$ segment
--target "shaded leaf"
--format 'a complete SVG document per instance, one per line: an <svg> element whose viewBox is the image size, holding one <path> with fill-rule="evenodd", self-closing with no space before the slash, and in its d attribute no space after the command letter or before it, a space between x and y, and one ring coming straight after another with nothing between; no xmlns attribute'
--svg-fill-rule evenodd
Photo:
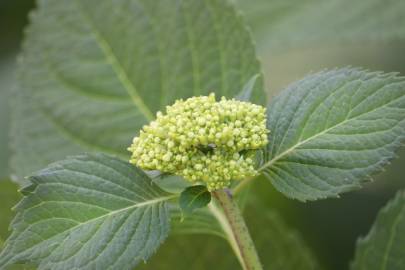
<svg viewBox="0 0 405 270"><path fill-rule="evenodd" d="M14 77L15 66L14 59L14 53L13 56L5 58L0 61L0 179L4 179L9 178L9 158L10 154L9 149L9 139L10 113L10 94L11 90L14 86L15 82Z"/></svg>
<svg viewBox="0 0 405 270"><path fill-rule="evenodd" d="M5 180L0 180L0 202L1 200L0 207L0 239L6 239L9 234L9 225L12 219L14 214L11 209L15 206L22 196L18 193L18 189L17 185L9 180L3 179ZM1 248L1 243L0 246Z"/></svg>
<svg viewBox="0 0 405 270"><path fill-rule="evenodd" d="M14 171L21 181L23 176L67 155L87 151L95 151L114 154L128 159L127 147L143 125L153 119L156 111L161 110L176 99L216 92L218 96L233 97L253 75L259 73L260 69L249 33L240 17L226 0L178 0L160 1L138 0L86 0L64 1L38 0L38 8L31 17L31 25L28 29L19 68L19 89L14 110L14 122L12 131L14 156L12 164ZM261 81L256 84L252 99L259 104L264 101Z"/></svg>
<svg viewBox="0 0 405 270"><path fill-rule="evenodd" d="M337 196L343 192L359 188L362 182L370 179L370 175L380 171L394 156L394 152L400 145L405 135L405 79L394 75L348 68L313 74L290 86L270 103L268 111L268 128L271 132L264 165L259 169L279 191L290 197L304 201Z"/></svg>
<svg viewBox="0 0 405 270"><path fill-rule="evenodd" d="M256 207L249 207L246 212L249 227L256 245L265 270L294 270L298 269L303 270L312 270L319 269L317 262L310 251L297 233L288 228L278 215L267 208L260 212L256 210ZM158 253L145 265L139 268L145 270L168 270L175 269L182 270L191 269L195 270L218 269L225 270L242 269L238 261L228 243L221 237L217 237L210 235L175 235L170 237L162 246Z"/></svg>
<svg viewBox="0 0 405 270"><path fill-rule="evenodd" d="M405 32L403 27L405 20L403 13L405 6L405 2L400 0L392 1L369 0L365 1L335 0L292 0L288 1L278 0L271 1L263 0L234 0L246 14L247 20L253 29L260 48L265 50L269 45L273 49L285 50L290 47L299 47L313 45L349 42L387 42L401 40L405 40Z"/></svg>
<svg viewBox="0 0 405 270"><path fill-rule="evenodd" d="M1 202L0 207L0 253L4 243L3 239L7 238L10 232L9 229L9 225L12 219L14 214L11 208L17 204L21 197L17 190L18 188L16 184L7 179L3 179L5 180L0 180L0 198ZM20 265L14 265L7 268L7 270L29 270L36 269L35 267L27 265L23 265L19 264Z"/></svg>
<svg viewBox="0 0 405 270"><path fill-rule="evenodd" d="M351 268L355 270L365 269L370 270L398 270L405 269L405 192L403 191L397 194L395 198L388 203L380 212L372 228L366 237L363 238L358 241L355 258Z"/></svg>
<svg viewBox="0 0 405 270"><path fill-rule="evenodd" d="M179 205L181 209L184 214L189 215L193 213L193 211L199 208L202 208L206 206L210 203L211 199L211 194L204 185L195 185L197 186L192 186L188 187L183 191L181 193L179 199Z"/></svg>
<svg viewBox="0 0 405 270"><path fill-rule="evenodd" d="M35 188L25 190L26 195L16 208L17 214L12 224L13 231L0 257L0 268L11 264L29 262L39 265L38 269L96 269L108 267L112 269L132 269L139 263L148 259L167 236L169 228L169 212L166 201L173 197L159 188L140 170L126 162L103 155L84 155L70 158L50 165L30 178Z"/></svg>
<svg viewBox="0 0 405 270"><path fill-rule="evenodd" d="M208 208L199 208L194 210L193 214L188 216L183 221L183 215L178 205L172 205L170 213L171 215L171 233L176 235L191 234L203 234L219 236L225 239L227 238L216 218L212 214Z"/></svg>
<svg viewBox="0 0 405 270"><path fill-rule="evenodd" d="M219 269L224 270L237 269L241 269L237 259L226 241L221 238L211 235L206 235L199 234L195 235L171 235L168 239L162 246L157 254L150 259L146 264L139 267L140 270L191 270L189 269L196 270Z"/></svg>
<svg viewBox="0 0 405 270"><path fill-rule="evenodd" d="M170 175L162 177L160 176L153 178L153 180L158 186L167 191L171 193L181 193L183 190L191 185L191 182L188 181L184 179L180 176L174 175Z"/></svg>
<svg viewBox="0 0 405 270"><path fill-rule="evenodd" d="M252 96L255 85L258 79L258 78L262 75L256 74L247 82L239 94L235 96L235 99L242 101L251 101Z"/></svg>
<svg viewBox="0 0 405 270"><path fill-rule="evenodd" d="M33 270L38 269L34 267L34 266L26 264L16 264L18 265L13 265L7 268L7 270Z"/></svg>

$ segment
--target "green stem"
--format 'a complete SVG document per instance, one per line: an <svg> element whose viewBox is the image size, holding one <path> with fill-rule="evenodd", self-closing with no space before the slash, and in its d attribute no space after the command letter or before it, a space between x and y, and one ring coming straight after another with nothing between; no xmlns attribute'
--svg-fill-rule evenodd
<svg viewBox="0 0 405 270"><path fill-rule="evenodd" d="M231 237L230 242L242 264L244 270L263 270L255 247L246 225L244 219L238 206L232 197L229 190L218 190L211 193L214 197L223 211L224 216L226 220L227 224L222 224L224 228L228 228L228 237Z"/></svg>

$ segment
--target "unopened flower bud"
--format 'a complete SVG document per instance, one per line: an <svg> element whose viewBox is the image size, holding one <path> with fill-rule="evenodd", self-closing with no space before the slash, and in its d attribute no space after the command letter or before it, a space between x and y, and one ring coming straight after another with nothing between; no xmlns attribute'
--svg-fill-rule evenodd
<svg viewBox="0 0 405 270"><path fill-rule="evenodd" d="M132 145L127 149L133 153L130 162L146 170L159 170L163 172L179 175L192 182L205 182L209 190L221 189L229 186L232 180L239 180L246 177L253 176L257 173L250 155L244 154L263 147L268 143L268 131L266 127L266 115L265 108L251 103L234 100L229 100L224 97L217 103L215 99L215 95L211 93L208 97L204 96L190 98L186 100L179 99L171 106L166 106L166 114L157 111L157 118L148 125L144 126L140 133L139 137L134 138Z"/></svg>

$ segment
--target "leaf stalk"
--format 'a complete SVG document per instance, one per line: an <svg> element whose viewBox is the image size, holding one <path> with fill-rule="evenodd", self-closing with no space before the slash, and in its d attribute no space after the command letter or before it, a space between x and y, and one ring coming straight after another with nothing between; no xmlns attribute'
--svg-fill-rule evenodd
<svg viewBox="0 0 405 270"><path fill-rule="evenodd" d="M244 270L263 270L261 263L252 239L241 212L237 204L234 200L230 190L226 189L227 190L218 190L211 192L218 205L222 210L224 219L220 220L219 221L226 231L231 245L239 259ZM226 224L223 224L225 220Z"/></svg>

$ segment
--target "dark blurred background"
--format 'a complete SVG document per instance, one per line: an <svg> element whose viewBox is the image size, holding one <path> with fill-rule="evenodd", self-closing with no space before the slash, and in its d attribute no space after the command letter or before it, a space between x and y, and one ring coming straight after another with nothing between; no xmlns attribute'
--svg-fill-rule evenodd
<svg viewBox="0 0 405 270"><path fill-rule="evenodd" d="M360 25L352 35L338 35L348 27L358 22L349 17L340 17L339 23L325 22L326 26L331 28L323 34L322 29L312 31L300 38L286 39L289 29L302 32L304 28L289 28L288 18L292 16L294 20L298 20L307 13L308 17L325 11L326 16L341 16L342 6L331 0L329 6L325 4L317 10L316 1L291 1L238 0L237 4L246 12L246 21L251 24L266 78L266 89L271 97L290 83L312 72L327 68L354 66L387 72L395 71L405 76L405 43L399 33L387 34L381 24L389 28L394 20L398 20L398 24L404 26L405 11L402 4L388 19L387 15L379 17L373 16L381 1L351 1L357 3L358 14L367 19L371 25L380 25L371 29ZM275 190L267 180L261 178L253 184L254 200L274 209L283 217L289 227L297 230L320 262L324 270L341 270L348 269L348 263L353 257L356 239L368 232L379 210L394 195L397 190L405 187L405 148L398 152L399 158L393 161L386 171L375 177L375 181L367 184L361 190L342 195L340 199L331 199L306 203L289 200ZM10 153L8 143L8 131L10 123L10 91L14 84L13 70L29 12L34 6L34 2L29 0L0 0L0 149L0 179L7 180L10 173L7 168ZM4 180L0 186L0 200L3 205L12 206L18 198L15 187ZM12 213L0 213L0 239L6 237L6 228ZM372 29L377 32L369 39L365 34ZM316 21L312 24L308 23L307 28L316 25ZM366 3L363 8L358 2ZM396 0L385 2L395 4ZM277 39L286 41L280 43Z"/></svg>

